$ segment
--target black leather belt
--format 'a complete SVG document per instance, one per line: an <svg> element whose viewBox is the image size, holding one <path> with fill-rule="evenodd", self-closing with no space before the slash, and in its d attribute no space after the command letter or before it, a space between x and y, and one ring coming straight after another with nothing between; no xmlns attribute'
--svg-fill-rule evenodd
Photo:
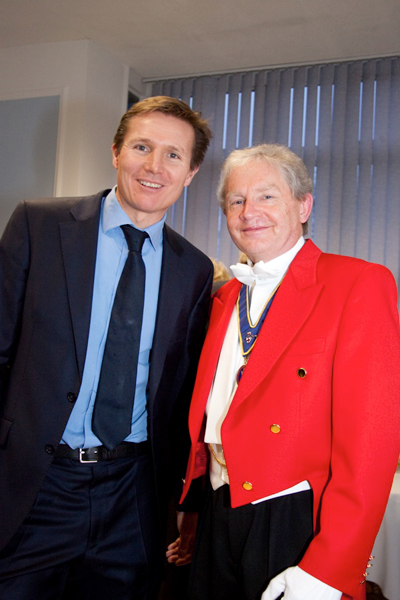
<svg viewBox="0 0 400 600"><path fill-rule="evenodd" d="M144 442L138 443L123 442L111 451L108 450L103 446L94 447L82 449L71 449L67 444L60 444L55 453L55 458L65 458L77 460L82 463L96 463L100 461L107 461L122 458L133 458L149 454L149 445L148 440Z"/></svg>

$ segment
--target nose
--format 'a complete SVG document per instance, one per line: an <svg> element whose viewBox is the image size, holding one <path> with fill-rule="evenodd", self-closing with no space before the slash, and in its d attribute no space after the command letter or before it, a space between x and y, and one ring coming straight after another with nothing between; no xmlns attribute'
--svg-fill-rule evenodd
<svg viewBox="0 0 400 600"><path fill-rule="evenodd" d="M152 173L158 173L162 171L162 155L155 150L152 150L152 151L148 153L144 166L146 170Z"/></svg>
<svg viewBox="0 0 400 600"><path fill-rule="evenodd" d="M246 197L243 203L241 212L240 216L242 220L248 220L254 217L257 213L257 208L256 204L252 198L248 196L249 197Z"/></svg>

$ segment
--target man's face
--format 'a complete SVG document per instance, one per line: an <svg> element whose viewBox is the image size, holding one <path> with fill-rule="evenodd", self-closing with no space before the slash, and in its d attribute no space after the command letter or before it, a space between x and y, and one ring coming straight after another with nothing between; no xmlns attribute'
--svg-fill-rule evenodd
<svg viewBox="0 0 400 600"><path fill-rule="evenodd" d="M228 230L234 242L254 263L262 260L266 262L290 250L296 243L302 234L302 223L306 222L311 211L312 205L312 197L309 193L302 201L294 198L289 187L278 169L270 165L267 161L260 159L254 159L243 165L233 169L227 179L225 191L225 206Z"/></svg>
<svg viewBox="0 0 400 600"><path fill-rule="evenodd" d="M117 199L134 224L143 229L159 221L170 206L176 202L185 186L189 185L198 169L191 170L190 165L195 137L194 129L189 123L173 116L157 112L132 117L119 154L113 144L113 164L117 171Z"/></svg>

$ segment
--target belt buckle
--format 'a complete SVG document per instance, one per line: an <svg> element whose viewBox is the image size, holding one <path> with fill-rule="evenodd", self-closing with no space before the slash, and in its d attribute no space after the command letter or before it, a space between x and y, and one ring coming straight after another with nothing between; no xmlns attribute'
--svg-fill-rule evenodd
<svg viewBox="0 0 400 600"><path fill-rule="evenodd" d="M79 459L80 463L84 464L89 463L97 463L98 461L97 457L93 459L85 458L86 449L79 448Z"/></svg>

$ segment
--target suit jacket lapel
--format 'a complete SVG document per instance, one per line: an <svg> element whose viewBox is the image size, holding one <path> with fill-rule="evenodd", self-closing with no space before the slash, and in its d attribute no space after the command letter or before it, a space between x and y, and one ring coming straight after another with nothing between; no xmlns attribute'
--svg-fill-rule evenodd
<svg viewBox="0 0 400 600"><path fill-rule="evenodd" d="M73 330L76 348L78 366L81 377L82 376L89 330L92 300L93 287L96 259L98 232L102 193L84 198L71 209L72 220L59 224L61 242L66 278Z"/></svg>
<svg viewBox="0 0 400 600"><path fill-rule="evenodd" d="M233 279L222 288L213 299L212 309L208 331L202 351L198 368L198 372L195 389L190 409L190 426L192 439L198 439L200 426L203 420L205 409L217 366L226 331L242 284L238 280Z"/></svg>
<svg viewBox="0 0 400 600"><path fill-rule="evenodd" d="M293 261L283 281L267 316L239 386L232 403L231 410L237 406L249 396L263 379L267 376L271 369L292 341L310 314L319 296L323 286L317 282L316 275L317 260L322 252L309 240Z"/></svg>
<svg viewBox="0 0 400 600"><path fill-rule="evenodd" d="M183 300L183 294L177 293L185 284L185 276L182 267L182 261L183 249L175 237L173 231L166 225L164 225L163 254L157 315L152 351L148 388L148 408L152 406L161 378L170 340L173 336Z"/></svg>

